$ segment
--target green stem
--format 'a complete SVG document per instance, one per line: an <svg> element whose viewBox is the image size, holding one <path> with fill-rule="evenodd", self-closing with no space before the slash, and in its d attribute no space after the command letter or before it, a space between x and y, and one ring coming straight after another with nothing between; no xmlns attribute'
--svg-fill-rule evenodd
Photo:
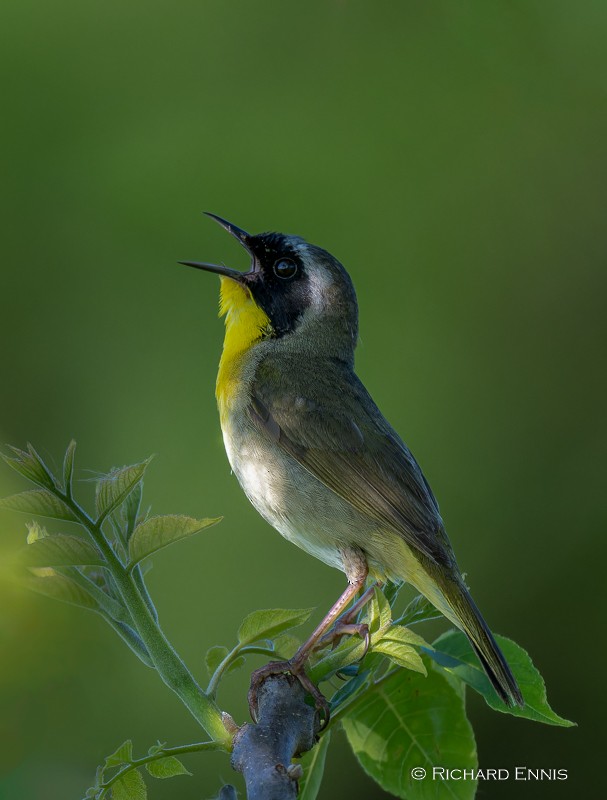
<svg viewBox="0 0 607 800"><path fill-rule="evenodd" d="M103 798L107 790L123 776L124 774L154 761L169 757L191 753L217 750L222 748L221 744L215 740L208 742L202 742L179 746L171 748L163 748L155 753L141 758L132 760L107 781L101 784L100 789L102 790L99 799Z"/></svg>
<svg viewBox="0 0 607 800"><path fill-rule="evenodd" d="M231 663L240 655L246 653L254 653L271 656L275 654L270 649L259 646L237 644L225 657L220 663L213 674L206 689L206 693L210 698L215 698L217 691L218 685L224 673Z"/></svg>
<svg viewBox="0 0 607 800"><path fill-rule="evenodd" d="M147 588L141 569L141 566L138 564L135 570L132 571L133 578L139 590L155 621L158 622L158 614Z"/></svg>
<svg viewBox="0 0 607 800"><path fill-rule="evenodd" d="M100 614L122 639L127 645L147 667L154 668L154 665L145 646L138 635L131 626L117 621L101 610Z"/></svg>
<svg viewBox="0 0 607 800"><path fill-rule="evenodd" d="M103 533L99 524L94 522L75 500L62 495L61 499L68 505L101 551L139 635L147 650L154 666L167 686L178 695L189 711L215 742L226 749L231 749L231 737L223 725L221 711L212 699L203 691L163 633L136 585Z"/></svg>

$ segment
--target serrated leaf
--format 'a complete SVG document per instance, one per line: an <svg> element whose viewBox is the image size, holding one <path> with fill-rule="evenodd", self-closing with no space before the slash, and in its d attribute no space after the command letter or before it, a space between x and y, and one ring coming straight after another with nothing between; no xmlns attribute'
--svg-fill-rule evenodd
<svg viewBox="0 0 607 800"><path fill-rule="evenodd" d="M149 774L154 777L160 779L170 778L179 775L189 775L193 774L189 772L179 759L173 756L167 756L167 757L147 763L146 768Z"/></svg>
<svg viewBox="0 0 607 800"><path fill-rule="evenodd" d="M112 785L112 800L147 800L147 790L142 776L138 770L131 770L125 774Z"/></svg>
<svg viewBox="0 0 607 800"><path fill-rule="evenodd" d="M422 660L419 654L413 647L394 640L387 639L383 639L373 647L373 652L380 653L387 656L396 664L407 669L426 674L426 669Z"/></svg>
<svg viewBox="0 0 607 800"><path fill-rule="evenodd" d="M299 787L298 800L316 800L319 792L323 777L328 747L330 742L331 732L327 731L320 739L318 743L309 751L305 755L301 761L304 772L303 777L299 783Z"/></svg>
<svg viewBox="0 0 607 800"><path fill-rule="evenodd" d="M56 496L46 489L29 490L7 497L0 499L0 509L25 513L46 517L71 521L77 521L77 519L69 508Z"/></svg>
<svg viewBox="0 0 607 800"><path fill-rule="evenodd" d="M239 643L243 645L250 644L265 638L271 638L282 632L301 625L307 621L314 609L270 609L260 610L250 613L243 621L238 632Z"/></svg>
<svg viewBox="0 0 607 800"><path fill-rule="evenodd" d="M11 446L10 447L14 455L12 457L0 454L3 459L9 466L32 482L45 488L54 489L55 485L52 474L32 445L28 443L28 452L19 449Z"/></svg>
<svg viewBox="0 0 607 800"><path fill-rule="evenodd" d="M419 635L412 631L408 628L401 625L394 624L385 631L381 637L380 641L388 640L407 645L414 645L420 647L427 647L428 643Z"/></svg>
<svg viewBox="0 0 607 800"><path fill-rule="evenodd" d="M118 766L129 763L133 760L132 753L132 740L128 739L119 746L113 753L106 757L105 762L105 769Z"/></svg>
<svg viewBox="0 0 607 800"><path fill-rule="evenodd" d="M111 470L108 474L103 476L97 481L96 492L96 508L99 520L104 518L122 503L143 477L146 469L151 461L151 457L140 463Z"/></svg>
<svg viewBox="0 0 607 800"><path fill-rule="evenodd" d="M49 535L45 527L39 525L37 521L34 520L30 522L26 522L26 525L28 532L26 540L27 544L32 544L40 539L48 537Z"/></svg>
<svg viewBox="0 0 607 800"><path fill-rule="evenodd" d="M229 651L228 648L220 645L210 647L205 656L205 663L209 677L212 677L217 668L227 655Z"/></svg>
<svg viewBox="0 0 607 800"><path fill-rule="evenodd" d="M499 711L556 726L571 727L574 723L557 715L548 704L545 683L526 651L513 641L497 634L495 638L507 661L519 685L525 701L525 706L510 708L498 697L472 649L467 637L460 631L450 630L438 638L433 645L436 650L456 661L445 667L451 673L469 685L482 695L490 707Z"/></svg>
<svg viewBox="0 0 607 800"><path fill-rule="evenodd" d="M387 656L397 665L425 674L426 670L423 662L415 646L419 647L428 646L423 638L406 627L399 625L391 625L384 633L380 640L373 644L373 651Z"/></svg>
<svg viewBox="0 0 607 800"><path fill-rule="evenodd" d="M48 597L95 611L98 607L94 599L80 586L75 581L50 569L43 575L28 575L20 579L20 583L30 590Z"/></svg>
<svg viewBox="0 0 607 800"><path fill-rule="evenodd" d="M71 488L73 476L74 461L76 445L76 441L72 439L67 447L64 458L63 467L63 475L64 487L69 494Z"/></svg>
<svg viewBox="0 0 607 800"><path fill-rule="evenodd" d="M22 549L19 555L19 560L24 566L35 567L79 565L80 566L102 565L106 563L97 548L80 537L61 534L39 538Z"/></svg>
<svg viewBox="0 0 607 800"><path fill-rule="evenodd" d="M193 535L219 522L222 518L196 519L182 515L167 515L149 518L136 527L129 542L130 567L159 550L171 544Z"/></svg>
<svg viewBox="0 0 607 800"><path fill-rule="evenodd" d="M399 670L367 692L341 720L351 748L366 772L387 792L408 800L428 800L439 796L459 800L473 800L476 788L476 781L441 780L439 791L431 776L433 766L464 769L477 768L476 748L472 729L466 717L462 700L442 675L430 670L427 677L405 670ZM412 770L417 767L426 769L428 777L416 781L412 776Z"/></svg>

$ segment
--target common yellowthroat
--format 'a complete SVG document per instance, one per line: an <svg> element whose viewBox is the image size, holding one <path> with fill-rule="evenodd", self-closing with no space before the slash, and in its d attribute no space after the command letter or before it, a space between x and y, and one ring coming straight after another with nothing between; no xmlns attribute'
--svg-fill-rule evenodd
<svg viewBox="0 0 607 800"><path fill-rule="evenodd" d="M224 266L197 262L180 262L221 276L220 314L225 316L226 332L215 390L228 460L249 500L261 515L290 542L346 574L348 587L292 661L274 665L275 670L290 669L318 699L319 694L306 678L303 663L313 647L362 588L368 575L380 581L408 581L467 636L499 697L509 705L523 705L523 697L507 663L465 585L431 489L413 455L381 413L354 371L354 353L358 336L358 305L352 282L344 267L330 253L295 236L273 233L251 234L210 213L251 255L251 268L245 273Z"/></svg>

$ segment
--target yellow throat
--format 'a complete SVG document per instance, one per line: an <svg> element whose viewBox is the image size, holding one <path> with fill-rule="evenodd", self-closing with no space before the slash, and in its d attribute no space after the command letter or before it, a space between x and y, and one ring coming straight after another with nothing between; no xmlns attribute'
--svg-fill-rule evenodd
<svg viewBox="0 0 607 800"><path fill-rule="evenodd" d="M216 385L216 395L222 424L225 415L229 410L239 388L239 378L243 357L253 345L269 335L272 329L269 317L254 301L248 289L230 278L221 276L220 301L220 316L225 316L225 324L226 328L223 349L220 361Z"/></svg>

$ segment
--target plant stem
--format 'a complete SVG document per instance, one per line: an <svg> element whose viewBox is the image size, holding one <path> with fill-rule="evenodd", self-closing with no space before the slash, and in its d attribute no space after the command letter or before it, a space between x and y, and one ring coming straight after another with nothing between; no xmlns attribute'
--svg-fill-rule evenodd
<svg viewBox="0 0 607 800"><path fill-rule="evenodd" d="M240 655L247 653L254 653L271 656L275 654L270 649L259 646L237 644L225 657L220 663L213 674L206 689L206 693L209 697L214 698L216 694L219 683L223 674L232 662Z"/></svg>
<svg viewBox="0 0 607 800"><path fill-rule="evenodd" d="M102 793L100 797L104 796L106 791L126 773L147 764L164 758L197 752L210 751L222 749L221 744L216 741L202 742L168 748L163 748L155 753L141 758L132 760L107 781L101 784Z"/></svg>
<svg viewBox="0 0 607 800"><path fill-rule="evenodd" d="M154 666L167 686L178 695L189 711L215 742L226 749L231 749L231 737L223 725L221 711L212 699L204 692L165 636L146 603L134 581L106 538L99 523L95 523L80 506L76 501L66 495L61 495L61 499L68 505L99 548L103 555L137 631L149 654Z"/></svg>

